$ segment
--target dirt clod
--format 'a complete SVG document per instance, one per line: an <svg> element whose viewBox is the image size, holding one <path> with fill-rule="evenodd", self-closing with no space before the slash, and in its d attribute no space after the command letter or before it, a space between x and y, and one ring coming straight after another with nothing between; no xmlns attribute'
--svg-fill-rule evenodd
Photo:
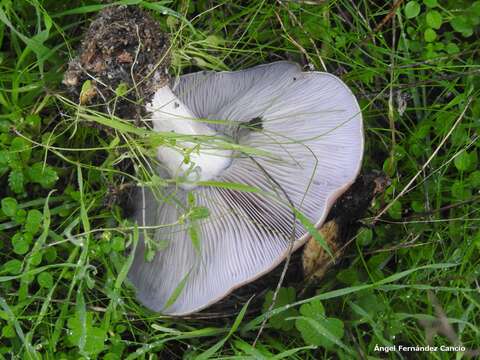
<svg viewBox="0 0 480 360"><path fill-rule="evenodd" d="M169 49L169 36L162 32L157 22L146 12L138 7L130 6L110 6L101 11L90 25L83 38L77 57L70 62L64 77L63 83L78 101L80 97L82 86L87 80L91 80L95 87L95 96L88 96L88 104L101 107L101 110L125 118L133 118L137 119L142 115L143 107L138 105L146 102L153 96L154 92L168 82L167 70L170 62ZM126 85L128 91L122 98L118 98L118 87Z"/></svg>

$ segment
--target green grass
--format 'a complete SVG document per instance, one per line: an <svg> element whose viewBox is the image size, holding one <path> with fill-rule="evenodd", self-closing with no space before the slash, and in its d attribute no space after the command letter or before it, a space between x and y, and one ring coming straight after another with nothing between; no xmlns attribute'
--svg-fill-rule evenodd
<svg viewBox="0 0 480 360"><path fill-rule="evenodd" d="M287 358L297 359L342 358L410 358L410 353L375 353L375 345L446 346L461 344L470 352L480 350L480 172L478 168L480 124L479 1L428 0L404 1L393 16L383 23L394 1L348 0L309 2L283 1L222 2L210 1L118 1L148 8L175 40L171 73L182 74L202 69L235 70L285 58L339 75L359 98L364 117L366 141L364 169L383 169L393 180L384 197L375 203L342 262L330 271L313 298L301 298L294 289L281 289L274 313L252 316L243 311L227 320L183 320L160 317L139 305L125 279L131 259L126 250L134 246L139 236L117 205L107 206L112 190L135 179L119 166L124 157L138 157L140 143L123 123L79 108L66 100L59 86L64 72L85 27L101 6L94 1L0 0L0 358L67 359L89 358L126 359ZM450 359L467 357L460 352L414 353L419 358ZM99 120L114 129L110 138L86 123ZM270 318L259 340L252 346L263 319Z"/></svg>

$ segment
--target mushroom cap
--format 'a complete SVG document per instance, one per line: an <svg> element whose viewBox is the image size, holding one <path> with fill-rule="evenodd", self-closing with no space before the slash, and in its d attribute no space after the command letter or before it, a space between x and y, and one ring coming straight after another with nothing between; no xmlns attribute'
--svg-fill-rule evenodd
<svg viewBox="0 0 480 360"><path fill-rule="evenodd" d="M208 208L211 216L194 222L200 238L198 247L189 236L190 221L180 224L176 221L187 211L187 191L173 187L167 189L159 201L146 188L144 209L140 195L135 218L140 226L160 226L149 237L154 241L166 241L165 247L157 252L152 261L145 261L145 241L139 242L129 276L135 286L139 300L149 309L171 315L185 315L201 310L218 301L237 288L256 279L274 268L288 255L290 240L294 237L294 250L303 245L310 236L303 220L293 214L292 206L314 225L320 227L334 202L354 181L360 170L364 143L361 111L354 95L340 79L328 73L316 72L303 72L297 64L286 62L277 62L234 72L200 72L182 76L174 91L198 118L229 121L210 125L220 133L231 134L243 126L251 124L251 131L239 131L238 144L268 152L272 156L239 154L214 181L247 185L260 191L246 191L234 186L199 186L192 190L196 200L196 205Z"/></svg>

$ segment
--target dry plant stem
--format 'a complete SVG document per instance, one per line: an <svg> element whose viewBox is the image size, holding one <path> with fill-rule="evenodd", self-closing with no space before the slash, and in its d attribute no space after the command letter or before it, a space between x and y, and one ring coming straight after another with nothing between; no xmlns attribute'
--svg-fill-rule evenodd
<svg viewBox="0 0 480 360"><path fill-rule="evenodd" d="M292 44L296 46L303 55L308 62L309 56L306 50L296 41L288 34L280 17L278 13L278 12L275 11L275 15L277 18L283 31L285 32L285 35Z"/></svg>
<svg viewBox="0 0 480 360"><path fill-rule="evenodd" d="M450 323L448 318L445 312L433 292L429 290L428 293L428 297L434 308L438 323L430 323L426 321L421 322L425 328L426 332L426 339L428 344L433 344L433 337L439 333L447 337L450 342L455 345L461 345L459 338L454 329Z"/></svg>
<svg viewBox="0 0 480 360"><path fill-rule="evenodd" d="M359 48L366 44L370 38L375 44L375 34L380 31L391 18L395 15L398 8L403 2L405 0L397 0L393 5L392 9L382 20L373 30L370 30L370 34L365 36L363 40L354 45L354 49ZM356 9L357 13L366 25L370 28L370 25L363 15L356 6L355 2L351 0L352 7ZM344 18L344 20L352 26L351 22ZM411 65L405 66L406 65L398 67L401 68L408 67ZM436 60L428 60L424 63L435 61ZM419 63L416 63L421 65L423 62Z"/></svg>
<svg viewBox="0 0 480 360"><path fill-rule="evenodd" d="M418 81L414 83L409 83L399 84L395 85L396 88L401 89L406 89L414 87L418 87L418 86L431 84L442 80L449 80L458 78L458 74L447 74L438 77L434 79L429 79L421 81ZM465 76L472 75L480 73L480 70L474 70L470 71L463 72L461 73ZM405 68L407 68L404 66L402 67L397 67L398 69Z"/></svg>
<svg viewBox="0 0 480 360"><path fill-rule="evenodd" d="M404 69L406 68L408 69L433 64L439 62L443 60L448 60L456 58L465 58L469 55L472 55L480 50L476 49L473 49L475 50L465 50L455 54L451 55L441 56L426 60L412 63L411 64L401 65L396 68L400 69ZM470 72L461 72L464 74L468 74Z"/></svg>
<svg viewBox="0 0 480 360"><path fill-rule="evenodd" d="M465 205L475 202L480 200L480 196L476 196L471 199L452 204L444 206L440 208L429 211L424 212L412 215L405 218L402 220L406 220L418 218L424 216L428 216L438 212L442 212L443 211L452 209Z"/></svg>
<svg viewBox="0 0 480 360"><path fill-rule="evenodd" d="M393 5L391 10L382 20L375 28L374 28L372 36L374 34L383 28L383 27L390 19L394 18L395 13L398 8L403 2L405 0L397 0Z"/></svg>
<svg viewBox="0 0 480 360"><path fill-rule="evenodd" d="M322 57L318 49L318 48L313 40L306 31L301 23L297 18L293 12L280 0L277 0L277 4L278 2L288 13L290 17L295 23L303 32L308 38L310 43L311 43L320 62L324 71L328 71ZM279 17L278 13L275 13L280 22L280 24L283 30L287 33ZM306 50L302 48L304 52ZM300 45L297 46L301 47Z"/></svg>
<svg viewBox="0 0 480 360"><path fill-rule="evenodd" d="M450 80L458 78L458 74L446 74L448 75L438 76L437 78L420 81L408 83L398 84L391 84L390 86L396 89L397 92L403 89L407 89L416 88L420 86L432 84L442 80ZM361 94L357 97L369 100L374 99L386 98L391 95L384 95L385 88L380 88L370 92L361 91ZM480 70L473 70L471 71L462 72L462 75L466 76L478 74L480 73ZM396 65L396 69L401 69L406 67Z"/></svg>
<svg viewBox="0 0 480 360"><path fill-rule="evenodd" d="M406 193L408 193L412 191L419 186L423 185L428 179L450 164L452 162L461 154L465 151L466 151L476 143L480 137L479 136L475 136L465 148L454 155L444 163L440 166L435 169L425 176L423 180L414 186L410 187ZM433 213L437 210L432 210Z"/></svg>
<svg viewBox="0 0 480 360"><path fill-rule="evenodd" d="M139 32L139 28L138 25L135 25L136 33L138 41L138 45L136 50L135 53L135 57L130 69L130 76L132 81L133 87L136 93L138 99L142 98L141 97L138 87L138 85L135 79L134 73L134 69L138 62L138 58L140 51L142 47L143 46L141 37Z"/></svg>
<svg viewBox="0 0 480 360"><path fill-rule="evenodd" d="M381 30L395 15L398 8L403 2L405 0L397 0L393 5L391 10L377 25L370 34L365 37L360 43L359 45L364 45L367 41L369 39L374 39L375 34Z"/></svg>
<svg viewBox="0 0 480 360"><path fill-rule="evenodd" d="M397 250L402 249L417 247L426 245L432 242L416 243L416 241L420 238L420 234L416 234L413 239L406 242L405 243L394 246L376 250L372 251L364 252L364 255L370 255L387 252L392 252Z"/></svg>
<svg viewBox="0 0 480 360"><path fill-rule="evenodd" d="M366 26L370 29L371 29L370 24L365 17L361 12L357 6L357 2L353 0L350 0L351 5L353 9L355 9L357 15L361 18L365 25Z"/></svg>
<svg viewBox="0 0 480 360"><path fill-rule="evenodd" d="M405 194L415 181L426 168L435 157L439 151L456 128L463 118L473 98L469 98L468 101L459 117L457 119L454 124L446 135L422 167L395 198L374 218L373 223L377 222L391 207L395 202Z"/></svg>
<svg viewBox="0 0 480 360"><path fill-rule="evenodd" d="M480 217L476 218L471 218L467 219L468 216L473 216L474 214L478 212L478 210L475 210L468 212L465 216L461 217L449 218L443 219L427 220L405 221L392 221L380 219L379 221L383 223L399 225L413 224L430 223L444 223L448 222L450 223L456 221L460 221L467 222L465 221L475 222L473 223L480 221Z"/></svg>
<svg viewBox="0 0 480 360"><path fill-rule="evenodd" d="M395 74L395 48L396 44L395 41L396 37L396 33L395 18L393 18L392 23L392 45L391 49L390 70L390 87L388 105L388 114L389 124L391 132L391 146L390 157L391 161L390 163L390 167L393 167L393 163L396 144L395 129L395 114L393 97L394 95L393 90L393 86L392 86Z"/></svg>

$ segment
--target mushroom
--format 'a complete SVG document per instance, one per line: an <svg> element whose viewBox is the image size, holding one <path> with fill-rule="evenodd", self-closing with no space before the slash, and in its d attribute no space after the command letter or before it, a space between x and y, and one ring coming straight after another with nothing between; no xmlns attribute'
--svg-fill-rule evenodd
<svg viewBox="0 0 480 360"><path fill-rule="evenodd" d="M186 164L182 151L161 145L157 150L157 155L167 172L177 183L167 187L161 200L157 200L152 191L146 187L140 189L134 218L145 231L141 231L141 240L137 246L129 276L136 289L139 300L149 309L169 315L180 316L199 311L220 300L237 288L256 279L270 271L285 259L290 251L298 249L311 237L312 223L317 229L322 225L333 203L354 181L360 170L364 143L361 111L354 95L340 79L328 73L316 72L303 72L297 64L289 62L277 62L234 72L200 72L181 76L173 88L165 86L157 91L148 107L155 130L203 137L207 139L228 138L253 152L212 146L210 141L202 142ZM193 197L197 206L208 209L209 217L189 220L185 213ZM153 243L159 247L152 259L145 260L149 247ZM176 144L183 148L193 146L193 140L187 137ZM190 238L193 225L200 240Z"/></svg>

